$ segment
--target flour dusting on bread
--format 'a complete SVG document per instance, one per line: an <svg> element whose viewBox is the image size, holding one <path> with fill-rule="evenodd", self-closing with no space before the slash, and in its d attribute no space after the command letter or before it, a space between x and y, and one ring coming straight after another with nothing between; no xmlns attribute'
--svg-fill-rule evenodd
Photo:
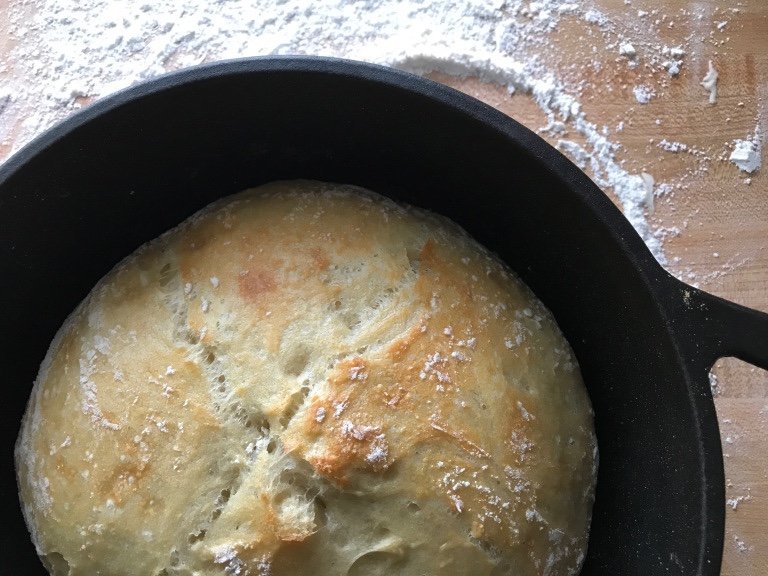
<svg viewBox="0 0 768 576"><path fill-rule="evenodd" d="M17 445L17 470L25 516L44 564L53 575L187 576L376 575L571 575L581 568L588 535L597 460L591 408L573 353L546 309L513 273L450 221L352 186L295 181L274 183L218 201L124 260L98 284L60 331L40 369Z"/></svg>

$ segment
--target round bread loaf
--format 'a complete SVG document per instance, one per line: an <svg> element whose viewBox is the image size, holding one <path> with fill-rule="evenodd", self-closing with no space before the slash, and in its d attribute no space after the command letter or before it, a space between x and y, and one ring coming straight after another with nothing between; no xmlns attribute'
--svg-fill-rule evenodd
<svg viewBox="0 0 768 576"><path fill-rule="evenodd" d="M57 334L40 369L17 442L16 459L21 501L33 541L47 569L56 576L253 576L472 575L557 576L577 573L584 558L593 501L597 454L591 408L574 356L548 311L518 278L450 221L351 186L299 181L270 184L217 202L128 257L98 283Z"/></svg>

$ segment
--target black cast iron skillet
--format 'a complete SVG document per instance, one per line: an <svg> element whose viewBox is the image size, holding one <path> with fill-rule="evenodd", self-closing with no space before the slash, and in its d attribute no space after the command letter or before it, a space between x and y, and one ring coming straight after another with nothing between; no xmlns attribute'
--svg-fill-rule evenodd
<svg viewBox="0 0 768 576"><path fill-rule="evenodd" d="M218 197L275 179L308 178L357 184L449 216L509 263L552 311L576 352L594 407L600 454L600 468L590 543L583 575L718 575L724 530L724 476L719 435L707 372L717 357L732 355L768 369L768 315L727 302L686 285L664 272L614 205L580 170L533 133L501 113L457 91L405 73L366 64L329 59L272 57L207 65L162 77L102 100L44 134L0 168L0 349L4 353L0 511L3 557L14 575L43 574L20 514L11 452L36 370L57 328L98 279L124 256Z"/></svg>

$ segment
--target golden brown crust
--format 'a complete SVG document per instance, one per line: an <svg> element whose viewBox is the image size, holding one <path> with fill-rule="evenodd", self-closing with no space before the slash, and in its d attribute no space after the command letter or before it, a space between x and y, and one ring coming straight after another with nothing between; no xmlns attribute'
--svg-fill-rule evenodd
<svg viewBox="0 0 768 576"><path fill-rule="evenodd" d="M590 406L571 351L546 310L512 274L452 224L430 214L401 207L357 188L303 181L273 184L220 201L134 254L104 278L63 327L41 368L16 448L21 497L35 545L51 566L67 562L70 574L138 575L289 574L574 574L585 550L595 478L596 453Z"/></svg>

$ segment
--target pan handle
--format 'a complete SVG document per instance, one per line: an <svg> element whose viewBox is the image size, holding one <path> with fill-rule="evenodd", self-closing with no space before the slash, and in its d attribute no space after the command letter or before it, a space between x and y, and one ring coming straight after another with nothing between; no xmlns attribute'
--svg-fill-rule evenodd
<svg viewBox="0 0 768 576"><path fill-rule="evenodd" d="M673 314L681 331L680 333L691 356L697 359L699 365L708 371L717 359L728 356L733 356L768 371L768 314L739 305L690 286L678 280L674 280L680 295L675 300Z"/></svg>

